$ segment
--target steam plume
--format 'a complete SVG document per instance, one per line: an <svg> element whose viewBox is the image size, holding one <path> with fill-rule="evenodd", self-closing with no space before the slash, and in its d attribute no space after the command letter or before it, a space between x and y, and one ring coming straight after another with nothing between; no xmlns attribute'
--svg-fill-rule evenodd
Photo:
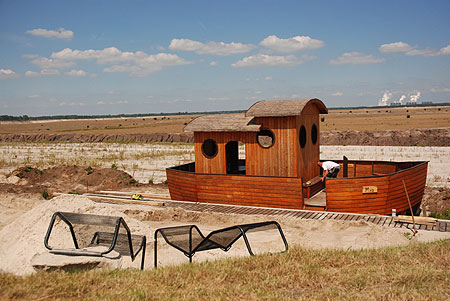
<svg viewBox="0 0 450 301"><path fill-rule="evenodd" d="M392 93L388 92L385 92L383 96L379 101L379 106L387 106L387 104L388 100L392 97Z"/></svg>

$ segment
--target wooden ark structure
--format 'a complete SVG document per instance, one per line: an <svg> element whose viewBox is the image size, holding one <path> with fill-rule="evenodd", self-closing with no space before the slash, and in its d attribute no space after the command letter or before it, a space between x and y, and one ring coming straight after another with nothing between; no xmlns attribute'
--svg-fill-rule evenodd
<svg viewBox="0 0 450 301"><path fill-rule="evenodd" d="M390 214L394 208L399 214L409 209L406 192L415 211L420 205L423 196L427 171L427 162L402 162L356 161L340 160L341 170L337 179L327 179L325 192L324 183L320 181L321 170L317 163L320 159L320 114L327 114L328 110L322 101L317 98L307 100L282 100L257 102L243 114L215 115L202 116L193 120L185 127L185 131L194 132L195 162L169 168L166 171L171 198L175 200L253 206L335 211L342 212Z"/></svg>

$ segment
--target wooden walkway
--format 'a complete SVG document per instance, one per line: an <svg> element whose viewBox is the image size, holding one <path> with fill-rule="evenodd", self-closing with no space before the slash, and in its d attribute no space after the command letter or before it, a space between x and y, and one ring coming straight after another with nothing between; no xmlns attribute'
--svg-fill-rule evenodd
<svg viewBox="0 0 450 301"><path fill-rule="evenodd" d="M200 203L176 201L171 200L169 201L164 201L164 206L169 207L176 207L188 210L202 212L216 212L228 214L261 215L288 217L298 219L323 220L357 221L364 221L382 226L397 228L406 228L412 230L414 224L408 223L395 222L392 216L371 215L348 213L341 213L325 211L316 211L273 208L253 207L229 205L225 205L206 203ZM446 232L450 232L450 221L442 220L438 220L434 226L426 225L420 225L416 224L416 229L421 230Z"/></svg>
<svg viewBox="0 0 450 301"><path fill-rule="evenodd" d="M227 205L206 203L185 202L158 198L153 200L149 194L149 199L138 201L133 200L132 204L153 205L175 208L181 208L187 210L201 212L215 212L227 214L260 215L287 217L296 219L319 220L361 221L365 221L371 223L382 226L397 228L406 228L412 230L413 224L409 223L395 222L392 216L362 214L348 213L342 213L326 211L317 211L289 209ZM103 202L123 203L124 204L131 203L130 197L120 196L113 196L110 194L84 194L88 197L94 197L93 201L100 201L104 197ZM418 230L450 232L450 220L438 220L434 226L426 225L415 225Z"/></svg>

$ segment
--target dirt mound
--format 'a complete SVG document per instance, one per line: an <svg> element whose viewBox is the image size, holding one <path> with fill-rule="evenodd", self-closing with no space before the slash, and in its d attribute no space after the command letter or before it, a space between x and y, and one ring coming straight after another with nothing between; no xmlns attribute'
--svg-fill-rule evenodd
<svg viewBox="0 0 450 301"><path fill-rule="evenodd" d="M321 139L320 141L322 145L360 145L383 146L450 146L450 128L441 128L439 129L418 129L400 130L378 131L327 131L321 132Z"/></svg>
<svg viewBox="0 0 450 301"><path fill-rule="evenodd" d="M110 168L95 168L75 166L58 166L42 170L28 166L14 170L9 176L9 178L18 178L17 182L13 184L1 184L0 191L4 191L14 193L31 193L36 192L40 193L46 198L51 198L54 192L73 193L84 193L88 191L103 190L107 189L112 190L117 190L140 185L130 175L123 171Z"/></svg>
<svg viewBox="0 0 450 301"><path fill-rule="evenodd" d="M423 199L422 205L423 211L424 209L426 216L429 212L436 214L447 214L450 210L450 188L442 187L426 187Z"/></svg>

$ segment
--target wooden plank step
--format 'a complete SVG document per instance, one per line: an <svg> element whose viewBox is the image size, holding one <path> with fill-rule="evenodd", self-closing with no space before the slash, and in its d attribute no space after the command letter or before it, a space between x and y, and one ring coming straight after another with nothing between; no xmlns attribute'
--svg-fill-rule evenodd
<svg viewBox="0 0 450 301"><path fill-rule="evenodd" d="M437 219L435 218L427 217L423 217L415 216L414 218L414 222L417 224L427 225L430 226L434 226L436 225ZM398 215L400 216L394 217L394 221L396 222L405 223L413 223L413 220L411 216L402 215Z"/></svg>

